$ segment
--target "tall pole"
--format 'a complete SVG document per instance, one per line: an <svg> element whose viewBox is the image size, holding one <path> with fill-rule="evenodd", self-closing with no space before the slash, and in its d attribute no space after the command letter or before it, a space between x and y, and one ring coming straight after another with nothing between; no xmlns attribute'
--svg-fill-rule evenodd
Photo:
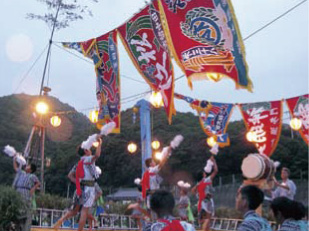
<svg viewBox="0 0 309 231"><path fill-rule="evenodd" d="M61 0L58 0L58 6L57 10L53 24L51 35L49 40L49 44L46 58L43 74L41 84L40 90L40 94L38 95L42 95L44 82L46 72L47 68L48 61L50 56L50 51L55 28L57 21L58 14L60 9L61 4Z"/></svg>
<svg viewBox="0 0 309 231"><path fill-rule="evenodd" d="M40 176L41 183L40 192L43 193L44 193L44 158L45 160L44 155L46 154L44 154L45 138L45 128L43 124L42 123L40 128L41 136L40 145L41 149L40 147L41 157L41 178Z"/></svg>
<svg viewBox="0 0 309 231"><path fill-rule="evenodd" d="M141 147L142 153L141 151L142 157L142 174L143 174L146 168L145 164L145 160L152 157L151 148L151 133L150 118L150 114L151 106L149 102L143 99L137 102L135 106L141 108L139 109L140 113L140 118L141 138Z"/></svg>

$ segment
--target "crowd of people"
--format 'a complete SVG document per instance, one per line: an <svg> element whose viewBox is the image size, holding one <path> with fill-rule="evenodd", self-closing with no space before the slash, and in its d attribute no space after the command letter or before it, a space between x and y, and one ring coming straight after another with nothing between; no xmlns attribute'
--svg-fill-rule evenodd
<svg viewBox="0 0 309 231"><path fill-rule="evenodd" d="M161 178L159 172L167 161L172 152L173 148L169 146L163 149L163 158L158 165L151 157L145 161L146 169L140 182L139 186L141 193L138 203L130 204L128 208L133 210L132 217L136 218L140 231L192 231L196 230L194 219L191 209L191 203L188 195L190 192L198 198L197 206L198 212L198 226L204 231L211 230L211 218L215 215L214 194L212 183L219 170L214 155L207 161L207 165L200 174L200 178L195 186L192 187L188 184L180 184L180 200L176 202L172 193L168 191L160 189ZM73 203L70 209L54 224L53 228L57 231L64 221L80 213L78 230L83 230L88 219L89 228L98 226L96 219L92 214L92 207L96 205L98 198L102 195L102 191L96 181L100 174L95 165L96 160L100 157L102 140L98 139L99 144L94 154L88 149L79 146L77 151L80 156L80 160L73 167L67 176L76 186L76 191L73 197ZM301 203L293 200L296 192L296 185L289 179L290 171L286 168L282 168L281 175L282 181L280 184L275 178L274 180L276 187L275 191L264 191L271 199L270 207L273 213L275 219L280 226L279 231L303 231L308 230L308 223L304 219L307 215L305 206ZM240 187L236 199L236 207L243 215L243 221L238 228L239 231L267 231L272 229L268 221L256 212L263 202L265 196L263 191L255 185L245 185ZM13 164L17 173L13 185L16 190L22 195L28 207L21 230L29 231L31 223L31 213L30 204L31 198L34 192L40 185L38 178L34 175L36 169L35 165L27 165L24 172L14 159ZM175 209L179 212L174 216Z"/></svg>

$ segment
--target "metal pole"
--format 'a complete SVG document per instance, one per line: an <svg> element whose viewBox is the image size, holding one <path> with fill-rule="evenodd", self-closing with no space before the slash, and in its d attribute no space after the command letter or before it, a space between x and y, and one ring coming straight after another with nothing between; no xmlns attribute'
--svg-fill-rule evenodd
<svg viewBox="0 0 309 231"><path fill-rule="evenodd" d="M41 155L41 185L40 189L41 193L44 193L44 153L45 137L45 129L43 125L42 124L40 128L41 130L41 149L40 147Z"/></svg>
<svg viewBox="0 0 309 231"><path fill-rule="evenodd" d="M40 90L40 94L38 95L42 95L44 82L46 72L47 68L48 61L49 59L51 46L55 28L57 21L58 14L60 9L61 4L61 0L59 0L58 3L58 7L55 18L53 25L52 31L51 34L49 41L49 43L46 59L44 69L42 78Z"/></svg>
<svg viewBox="0 0 309 231"><path fill-rule="evenodd" d="M150 117L150 113L151 107L149 102L143 99L139 100L135 106L140 108L140 117L141 137L141 141L142 169L142 174L143 174L146 168L145 164L145 160L152 157L151 148L151 134Z"/></svg>

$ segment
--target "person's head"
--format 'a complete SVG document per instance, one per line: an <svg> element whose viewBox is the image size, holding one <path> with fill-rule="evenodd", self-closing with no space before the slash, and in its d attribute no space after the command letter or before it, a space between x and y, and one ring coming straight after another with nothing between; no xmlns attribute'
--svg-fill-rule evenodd
<svg viewBox="0 0 309 231"><path fill-rule="evenodd" d="M180 190L180 195L182 196L186 196L188 193L188 189L183 187L181 187Z"/></svg>
<svg viewBox="0 0 309 231"><path fill-rule="evenodd" d="M284 167L283 167L281 171L281 179L283 180L287 180L289 178L290 174L290 170L288 168Z"/></svg>
<svg viewBox="0 0 309 231"><path fill-rule="evenodd" d="M80 144L77 149L77 152L79 156L84 156L84 155L88 156L92 154L90 150L86 149L83 149Z"/></svg>
<svg viewBox="0 0 309 231"><path fill-rule="evenodd" d="M163 190L159 190L155 192L154 193L151 197L150 202L150 206L151 208L158 216L160 218L166 215L172 215L173 210L175 205L175 201L173 196L170 192Z"/></svg>
<svg viewBox="0 0 309 231"><path fill-rule="evenodd" d="M201 171L197 172L198 173L194 176L196 176L196 179L199 183L203 178L207 177L207 175L205 171Z"/></svg>
<svg viewBox="0 0 309 231"><path fill-rule="evenodd" d="M273 200L271 204L271 208L273 212L275 218L278 223L281 224L284 220L288 219L301 220L305 215L306 211L305 207L302 203L295 201L288 199L290 198L284 197L278 197Z"/></svg>
<svg viewBox="0 0 309 231"><path fill-rule="evenodd" d="M25 169L26 172L29 173L34 173L36 170L36 165L32 163L30 164L28 164Z"/></svg>
<svg viewBox="0 0 309 231"><path fill-rule="evenodd" d="M145 164L147 168L152 167L154 167L156 164L153 160L152 158L149 158L145 160Z"/></svg>
<svg viewBox="0 0 309 231"><path fill-rule="evenodd" d="M262 203L264 199L264 194L261 189L253 185L247 185L240 189L236 199L236 206L237 210L242 211L240 212L245 212L249 210L256 210Z"/></svg>

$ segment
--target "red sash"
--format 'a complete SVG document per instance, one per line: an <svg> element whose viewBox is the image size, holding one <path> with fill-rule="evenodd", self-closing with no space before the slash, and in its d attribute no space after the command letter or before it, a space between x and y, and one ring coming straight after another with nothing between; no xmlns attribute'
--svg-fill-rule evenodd
<svg viewBox="0 0 309 231"><path fill-rule="evenodd" d="M200 182L199 183L197 187L198 195L199 195L198 208L198 212L200 212L202 204L202 202L206 197L205 190L208 185L211 185L211 182L204 182L204 180L203 180Z"/></svg>
<svg viewBox="0 0 309 231"><path fill-rule="evenodd" d="M154 176L156 174L154 173L150 173L149 170L146 170L143 175L141 183L142 189L142 198L145 199L146 197L146 193L149 188L150 190L150 176Z"/></svg>
<svg viewBox="0 0 309 231"><path fill-rule="evenodd" d="M78 163L76 170L76 191L78 196L81 196L82 193L80 185L80 179L84 178L84 171L83 164L83 160L80 160Z"/></svg>
<svg viewBox="0 0 309 231"><path fill-rule="evenodd" d="M181 224L179 220L172 220L171 222L167 220L161 219L157 220L166 224L168 225L164 227L161 231L185 231Z"/></svg>

